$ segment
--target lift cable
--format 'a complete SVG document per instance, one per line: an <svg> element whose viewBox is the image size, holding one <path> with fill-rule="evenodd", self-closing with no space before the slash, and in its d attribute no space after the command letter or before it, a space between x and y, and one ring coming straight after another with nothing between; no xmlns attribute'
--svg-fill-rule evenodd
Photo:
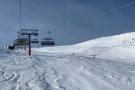
<svg viewBox="0 0 135 90"><path fill-rule="evenodd" d="M19 29L21 30L22 26L22 1L20 0L19 4L20 2L20 9L19 14L20 16L19 15L20 21L20 25Z"/></svg>

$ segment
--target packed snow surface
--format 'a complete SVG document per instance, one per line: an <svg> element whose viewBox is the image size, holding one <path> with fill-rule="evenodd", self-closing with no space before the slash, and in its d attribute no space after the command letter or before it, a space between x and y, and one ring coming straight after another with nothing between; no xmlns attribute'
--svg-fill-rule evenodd
<svg viewBox="0 0 135 90"><path fill-rule="evenodd" d="M74 45L66 46L48 47L36 48L32 50L33 52L32 56L28 56L26 51L22 50L11 51L10 53L5 53L5 51L1 49L0 56L0 90L135 90L135 54L134 56L135 50L135 34L134 32L132 33L128 33L115 36L105 37L81 43Z"/></svg>

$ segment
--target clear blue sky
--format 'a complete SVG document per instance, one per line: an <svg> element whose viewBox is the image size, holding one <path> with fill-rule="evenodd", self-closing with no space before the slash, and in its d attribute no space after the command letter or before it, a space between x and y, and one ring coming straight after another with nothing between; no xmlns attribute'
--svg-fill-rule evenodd
<svg viewBox="0 0 135 90"><path fill-rule="evenodd" d="M122 33L127 32L135 31L135 0L22 0L22 27L25 28L35 28L39 29L40 33L40 38L42 38L46 36L46 32L48 31L52 31L52 35L58 45L67 44L73 44L100 37L105 36L113 35ZM0 0L0 42L11 42L15 39L17 38L16 33L19 29L19 0Z"/></svg>

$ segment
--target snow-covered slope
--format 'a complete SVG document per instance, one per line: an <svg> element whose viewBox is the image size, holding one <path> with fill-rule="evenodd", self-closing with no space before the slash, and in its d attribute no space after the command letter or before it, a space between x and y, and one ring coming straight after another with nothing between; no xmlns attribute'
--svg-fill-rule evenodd
<svg viewBox="0 0 135 90"><path fill-rule="evenodd" d="M117 46L118 48L118 46L123 47L130 47L135 45L135 32L130 32L132 33L127 33L113 36L105 37L100 38L88 41L87 41L83 43L78 44L77 46L83 46L84 45L88 47L89 46L96 46L94 45L99 46L108 47L112 46L110 47L114 46L113 47Z"/></svg>
<svg viewBox="0 0 135 90"><path fill-rule="evenodd" d="M130 32L132 33L127 33L113 36L105 37L97 39L92 40L77 44L73 45L65 46L52 47L48 47L42 48L34 49L34 51L39 52L57 53L56 52L62 53L73 54L71 53L79 54L77 53L81 54L80 53L85 55L88 56L88 55L91 56L95 55L99 58L106 59L110 59L123 61L130 62L134 62L135 54L134 56L135 50L135 32Z"/></svg>
<svg viewBox="0 0 135 90"><path fill-rule="evenodd" d="M135 64L134 59L135 61L134 52L135 52L134 47L134 37L135 33L125 33L127 34L123 34L115 36L101 38L74 45L54 47L40 48L33 49L33 55L31 56L27 56L27 52L23 50L11 51L13 52L8 53L2 52L4 53L0 53L0 90L135 90Z"/></svg>
<svg viewBox="0 0 135 90"><path fill-rule="evenodd" d="M122 62L109 61L104 59L95 59L81 55L75 56L64 54L60 54L58 53L54 54L38 55L34 55L30 57L21 52L15 53L17 52L12 52L12 54L8 55L4 55L0 57L0 90L134 90L135 86L135 63L131 64Z"/></svg>

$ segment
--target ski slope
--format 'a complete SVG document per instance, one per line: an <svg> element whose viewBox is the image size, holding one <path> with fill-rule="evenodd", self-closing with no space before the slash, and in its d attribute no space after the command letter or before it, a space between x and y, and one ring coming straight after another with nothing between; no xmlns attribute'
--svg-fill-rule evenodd
<svg viewBox="0 0 135 90"><path fill-rule="evenodd" d="M135 59L135 54L134 56L135 50L135 32L130 32L132 33L127 33L113 36L105 37L100 38L88 41L74 45L64 46L51 47L43 48L34 49L34 51L37 51L39 53L43 53L41 52L48 53L64 53L69 54L74 53L89 56L96 55L97 57L98 58L112 60L128 62L135 62L134 57Z"/></svg>
<svg viewBox="0 0 135 90"><path fill-rule="evenodd" d="M28 57L26 51L22 50L19 50L13 51L9 53L0 53L0 90L135 90L135 61L134 52L135 52L134 48L135 44L134 39L135 33L133 32L134 33L129 33L113 36L100 38L98 39L92 40L74 45L66 46L49 47L43 48L35 48L31 51L33 51L33 55Z"/></svg>

